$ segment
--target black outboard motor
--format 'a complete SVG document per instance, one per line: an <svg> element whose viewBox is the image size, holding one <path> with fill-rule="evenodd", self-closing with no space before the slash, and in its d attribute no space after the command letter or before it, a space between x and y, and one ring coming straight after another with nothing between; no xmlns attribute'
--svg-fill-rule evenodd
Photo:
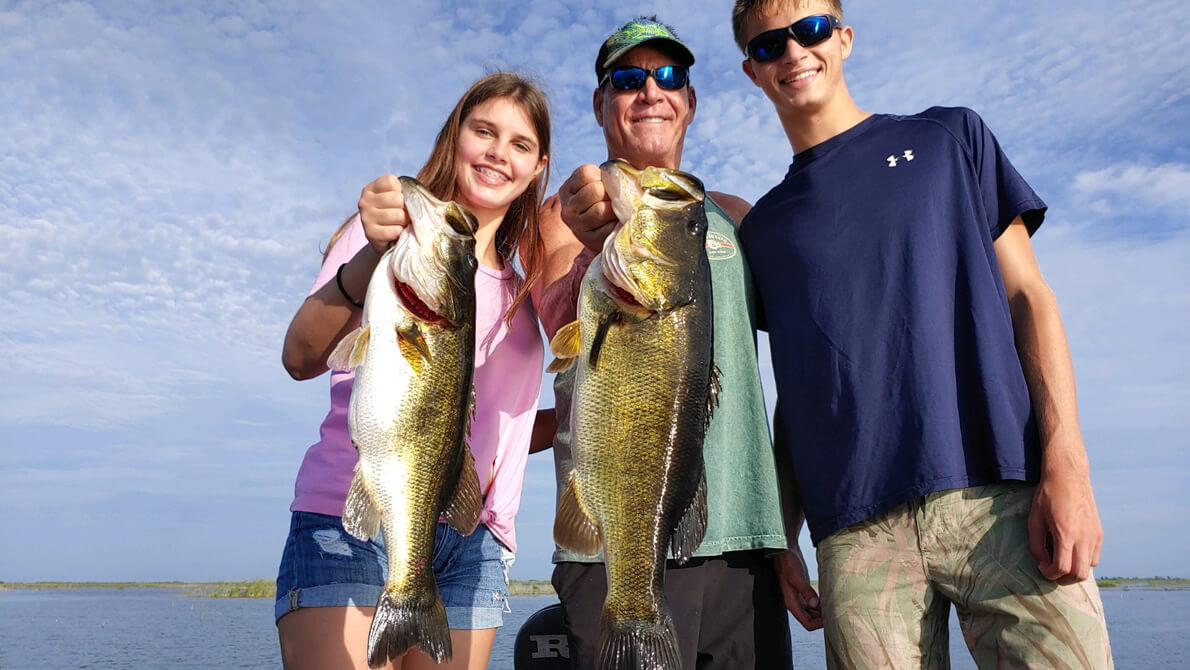
<svg viewBox="0 0 1190 670"><path fill-rule="evenodd" d="M537 611L529 617L519 629L514 644L514 670L572 670L572 665L570 658L569 643L564 624L564 614L561 604L554 604Z"/></svg>

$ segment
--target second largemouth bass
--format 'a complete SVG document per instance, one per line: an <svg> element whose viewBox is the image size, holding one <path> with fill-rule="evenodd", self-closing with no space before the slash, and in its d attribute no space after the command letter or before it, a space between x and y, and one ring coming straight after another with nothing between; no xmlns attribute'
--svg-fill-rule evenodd
<svg viewBox="0 0 1190 670"><path fill-rule="evenodd" d="M706 528L706 485L701 447L718 389L718 374L713 362L712 285L704 244L708 228L702 182L685 172L657 168L635 169L623 161L610 161L601 166L603 181L620 222L586 273L580 293L577 321L560 328L550 345L557 357L553 370L576 364L571 423L574 470L559 503L553 534L560 546L589 556L603 550L608 582L597 652L598 668L680 669L674 624L662 591L667 551L672 547L676 560L684 563L700 545Z"/></svg>

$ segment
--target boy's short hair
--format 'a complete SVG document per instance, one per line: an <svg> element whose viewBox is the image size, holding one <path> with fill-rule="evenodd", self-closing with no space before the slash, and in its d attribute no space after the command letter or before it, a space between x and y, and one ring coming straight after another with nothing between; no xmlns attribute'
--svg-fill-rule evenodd
<svg viewBox="0 0 1190 670"><path fill-rule="evenodd" d="M798 7L808 4L810 0L736 0L732 13L732 24L734 39L740 49L744 52L747 42L745 32L748 21L754 17L770 13L787 3L792 3ZM830 7L831 12L842 22L843 17L842 0L824 0Z"/></svg>

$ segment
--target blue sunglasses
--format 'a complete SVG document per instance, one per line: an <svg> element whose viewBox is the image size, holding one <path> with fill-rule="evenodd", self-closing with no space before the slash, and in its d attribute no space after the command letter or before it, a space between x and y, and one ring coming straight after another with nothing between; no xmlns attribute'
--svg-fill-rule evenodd
<svg viewBox="0 0 1190 670"><path fill-rule="evenodd" d="M665 65L651 70L635 66L623 66L615 67L605 73L599 82L599 86L610 80L613 88L619 91L633 91L641 89L650 75L654 79L658 87L664 90L677 90L686 86L688 82L688 68L678 65Z"/></svg>
<svg viewBox="0 0 1190 670"><path fill-rule="evenodd" d="M748 42L745 48L746 55L757 62L767 62L777 59L785 53L788 39L792 38L803 47L808 48L818 44L830 38L836 28L842 27L839 19L830 15L814 15L799 20L788 27L771 30L761 33Z"/></svg>

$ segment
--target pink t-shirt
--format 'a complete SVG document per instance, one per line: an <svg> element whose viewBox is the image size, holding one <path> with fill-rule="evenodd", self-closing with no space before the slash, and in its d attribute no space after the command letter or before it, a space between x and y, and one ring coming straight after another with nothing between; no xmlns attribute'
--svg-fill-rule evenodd
<svg viewBox="0 0 1190 670"><path fill-rule="evenodd" d="M476 465L480 485L486 496L481 520L508 549L516 551L514 518L519 508L529 444L539 396L544 350L537 324L537 317L526 300L517 312L510 329L503 318L523 280L510 266L499 272L480 264L475 279L477 298L475 372L476 405L469 442ZM290 510L341 516L357 457L348 435L347 414L354 372L331 371L330 384L331 407L320 428L320 440L308 449L295 481L295 497ZM352 258L367 242L357 217L333 246L312 287L311 295L333 278L339 266ZM359 317L355 317L350 327L359 327Z"/></svg>

